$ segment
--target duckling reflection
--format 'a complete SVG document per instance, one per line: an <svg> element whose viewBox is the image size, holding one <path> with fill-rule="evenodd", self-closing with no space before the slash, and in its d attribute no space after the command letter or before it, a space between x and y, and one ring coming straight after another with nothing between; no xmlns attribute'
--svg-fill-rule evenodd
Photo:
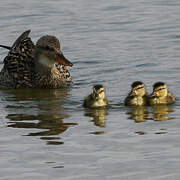
<svg viewBox="0 0 180 180"><path fill-rule="evenodd" d="M64 123L62 119L70 117L70 116L66 111L63 106L66 99L68 90L53 90L40 92L41 90L37 90L28 91L31 95L26 94L24 97L21 90L17 91L13 91L10 93L14 92L13 97L7 98L7 102L11 102L10 106L8 105L6 109L8 111L8 115L6 116L10 121L8 127L19 128L25 128L29 129L27 136L41 136L41 139L48 140L59 139L59 136L57 136L65 131L71 126L76 125L76 123ZM34 128L36 131L31 132ZM22 91L26 93L26 90ZM50 138L49 136L54 136Z"/></svg>
<svg viewBox="0 0 180 180"><path fill-rule="evenodd" d="M106 125L106 116L108 115L107 110L107 108L101 107L100 108L92 109L90 109L86 110L85 115L86 116L91 117L93 118L92 123L93 121L95 125L101 127L105 127Z"/></svg>
<svg viewBox="0 0 180 180"><path fill-rule="evenodd" d="M131 106L129 109L128 115L129 113L130 115L131 116L128 118L133 120L137 123L144 122L148 119L148 115L149 113L146 106Z"/></svg>
<svg viewBox="0 0 180 180"><path fill-rule="evenodd" d="M164 105L154 105L156 106L152 106L152 111L153 117L151 118L155 121L162 121L174 119L173 117L169 117L169 114L173 112L174 112L173 108L172 106Z"/></svg>

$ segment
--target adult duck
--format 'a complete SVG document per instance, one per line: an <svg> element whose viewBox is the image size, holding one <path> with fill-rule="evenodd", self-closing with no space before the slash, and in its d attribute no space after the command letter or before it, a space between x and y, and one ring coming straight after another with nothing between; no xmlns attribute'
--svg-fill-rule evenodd
<svg viewBox="0 0 180 180"><path fill-rule="evenodd" d="M34 46L34 44L29 36L30 30L28 30L21 34L14 43L11 47L7 46L1 45L0 46L9 50L8 54L3 61L4 65L0 73L0 88L60 88L68 85L72 82L72 78L69 72L65 66L72 66L73 64L65 58L61 50L60 43L58 39L54 36L47 35L40 38Z"/></svg>

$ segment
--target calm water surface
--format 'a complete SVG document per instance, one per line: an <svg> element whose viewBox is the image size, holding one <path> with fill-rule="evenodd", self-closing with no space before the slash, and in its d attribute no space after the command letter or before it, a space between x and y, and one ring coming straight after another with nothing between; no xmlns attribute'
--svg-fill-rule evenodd
<svg viewBox="0 0 180 180"><path fill-rule="evenodd" d="M11 45L18 35L28 29L32 29L31 37L35 43L39 37L48 33L56 36L60 39L65 56L75 64L70 70L75 84L69 89L46 90L0 90L1 99L0 108L0 179L5 180L29 180L33 179L44 180L48 179L61 180L140 180L179 180L180 156L180 69L180 0L174 0L132 0L120 1L110 0L89 1L77 0L63 0L59 1L51 0L28 1L18 0L1 0L0 13L0 44ZM152 84L157 81L165 81L177 99L176 103L172 106L128 108L123 106L123 100L129 91L131 83L136 80L141 80L146 84L148 92L152 92ZM91 92L92 86L97 83L101 83L105 86L110 105L107 109L86 110L81 106L84 96ZM0 49L1 67L3 59L8 52L4 49Z"/></svg>

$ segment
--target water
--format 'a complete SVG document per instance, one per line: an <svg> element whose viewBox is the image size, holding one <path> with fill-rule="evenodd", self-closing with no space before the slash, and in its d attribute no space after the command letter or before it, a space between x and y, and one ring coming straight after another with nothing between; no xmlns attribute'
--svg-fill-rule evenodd
<svg viewBox="0 0 180 180"><path fill-rule="evenodd" d="M180 101L180 79L179 63L180 51L180 29L179 20L180 4L179 0L153 0L149 1L143 0L109 1L101 0L97 1L69 0L56 1L52 0L27 1L17 0L2 0L0 10L0 38L1 44L11 45L18 35L28 29L32 29L31 36L34 42L43 35L48 34L55 35L60 39L64 55L73 62L74 66L70 70L74 83L70 89L44 90L0 90L1 99L0 110L0 179L4 180L19 179L17 180L32 179L44 180L48 179L79 180L120 180L161 180L165 179L172 180L179 180L180 157L179 153L180 149L180 120ZM177 99L176 103L172 106L165 106L154 108L128 108L123 106L123 100L129 91L131 83L136 80L141 80L146 84L148 92L152 92L152 84L157 81L165 81ZM107 109L87 110L82 107L83 98L91 91L93 84L101 83L105 86L108 99L111 106ZM0 49L1 61L8 52L4 49Z"/></svg>

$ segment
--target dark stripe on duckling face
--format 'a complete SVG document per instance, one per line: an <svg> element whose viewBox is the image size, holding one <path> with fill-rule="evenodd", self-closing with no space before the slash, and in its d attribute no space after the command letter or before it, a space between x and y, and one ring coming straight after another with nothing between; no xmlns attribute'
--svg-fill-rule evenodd
<svg viewBox="0 0 180 180"><path fill-rule="evenodd" d="M99 93L99 94L105 91L103 90L102 89Z"/></svg>
<svg viewBox="0 0 180 180"><path fill-rule="evenodd" d="M164 85L158 86L155 87L151 95L153 97L160 97L168 95L167 94L167 90L168 92L167 87L164 83Z"/></svg>
<svg viewBox="0 0 180 180"><path fill-rule="evenodd" d="M165 86L164 88L160 88L155 91L158 91L166 89Z"/></svg>
<svg viewBox="0 0 180 180"><path fill-rule="evenodd" d="M101 85L95 85L93 88L93 90L94 98L97 99L104 94L101 93L104 93L104 87Z"/></svg>
<svg viewBox="0 0 180 180"><path fill-rule="evenodd" d="M144 84L143 86L141 86L134 88L134 90L138 90L144 88Z"/></svg>
<svg viewBox="0 0 180 180"><path fill-rule="evenodd" d="M138 81L138 83L139 85L136 85L134 88L132 84L132 89L128 96L141 96L145 94L145 87L144 84L139 84L140 83L142 83ZM142 90L143 88L144 90Z"/></svg>

